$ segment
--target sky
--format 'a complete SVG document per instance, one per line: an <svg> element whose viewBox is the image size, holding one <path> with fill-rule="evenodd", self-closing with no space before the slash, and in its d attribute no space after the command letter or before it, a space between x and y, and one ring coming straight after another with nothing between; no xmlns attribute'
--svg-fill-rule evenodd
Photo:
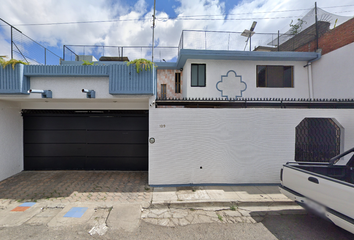
<svg viewBox="0 0 354 240"><path fill-rule="evenodd" d="M1 0L0 18L13 25L23 33L61 57L63 56L63 45L92 45L115 46L152 46L152 19L154 0L30 0ZM203 38L205 33L186 33L184 43L197 48L207 46L217 48L222 42L231 50L243 50L246 46L245 42L246 38L240 36L240 32L250 28L253 21L258 21L255 30L256 34L252 42L252 47L259 45L266 45L274 36L267 34L263 35L260 33L270 33L285 32L289 30L289 24L304 16L314 7L315 3L308 0L156 0L155 45L178 47L182 30L199 30L239 32L235 34L211 34L207 41ZM318 0L317 5L324 10L338 15L352 17L354 16L354 0L343 0L336 2L332 0ZM10 56L10 28L0 21L0 55ZM36 58L40 58L43 51L41 47L35 46L26 47L26 38L15 32L14 39L19 43L17 47L22 51ZM155 52L156 58L160 59L164 58L171 60L176 49L166 49L162 56ZM130 49L126 48L124 52L134 51L143 57L149 55L145 49ZM114 55L118 48L105 48L105 54ZM93 54L94 50L86 47L85 54ZM82 48L71 48L83 52ZM238 46L232 46L231 42Z"/></svg>

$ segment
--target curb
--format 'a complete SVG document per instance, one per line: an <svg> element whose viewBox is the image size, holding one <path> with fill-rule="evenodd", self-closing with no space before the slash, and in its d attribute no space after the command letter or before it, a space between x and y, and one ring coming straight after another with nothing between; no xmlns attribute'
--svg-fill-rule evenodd
<svg viewBox="0 0 354 240"><path fill-rule="evenodd" d="M149 208L161 209L166 208L191 208L214 207L225 207L229 208L230 206L241 207L280 207L293 206L297 206L299 205L292 201L235 201L188 201L190 202L182 201L172 201L170 202L153 202L151 203Z"/></svg>

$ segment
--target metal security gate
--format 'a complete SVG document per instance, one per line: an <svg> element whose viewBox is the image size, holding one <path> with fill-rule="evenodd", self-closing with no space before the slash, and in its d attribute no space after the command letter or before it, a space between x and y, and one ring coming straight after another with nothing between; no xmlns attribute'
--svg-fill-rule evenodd
<svg viewBox="0 0 354 240"><path fill-rule="evenodd" d="M86 111L38 110L23 110L24 130L24 170L31 170L116 170L139 171L147 171L148 167L148 111Z"/></svg>

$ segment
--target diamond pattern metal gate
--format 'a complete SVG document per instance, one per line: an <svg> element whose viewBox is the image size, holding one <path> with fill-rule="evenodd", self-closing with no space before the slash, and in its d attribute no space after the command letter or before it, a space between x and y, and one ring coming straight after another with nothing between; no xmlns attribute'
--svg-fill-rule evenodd
<svg viewBox="0 0 354 240"><path fill-rule="evenodd" d="M343 139L342 141L344 128L333 118L304 118L296 128L295 155L295 161L314 162L327 162L333 157L341 153L342 151Z"/></svg>

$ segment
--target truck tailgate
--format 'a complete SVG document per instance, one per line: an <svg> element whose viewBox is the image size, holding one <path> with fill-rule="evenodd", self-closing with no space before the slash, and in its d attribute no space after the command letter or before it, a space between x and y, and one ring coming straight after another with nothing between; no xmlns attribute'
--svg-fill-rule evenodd
<svg viewBox="0 0 354 240"><path fill-rule="evenodd" d="M304 196L313 201L321 204L333 210L354 219L354 185L346 182L314 173L301 169L295 167L290 165L284 165L282 177L282 185L287 188Z"/></svg>

